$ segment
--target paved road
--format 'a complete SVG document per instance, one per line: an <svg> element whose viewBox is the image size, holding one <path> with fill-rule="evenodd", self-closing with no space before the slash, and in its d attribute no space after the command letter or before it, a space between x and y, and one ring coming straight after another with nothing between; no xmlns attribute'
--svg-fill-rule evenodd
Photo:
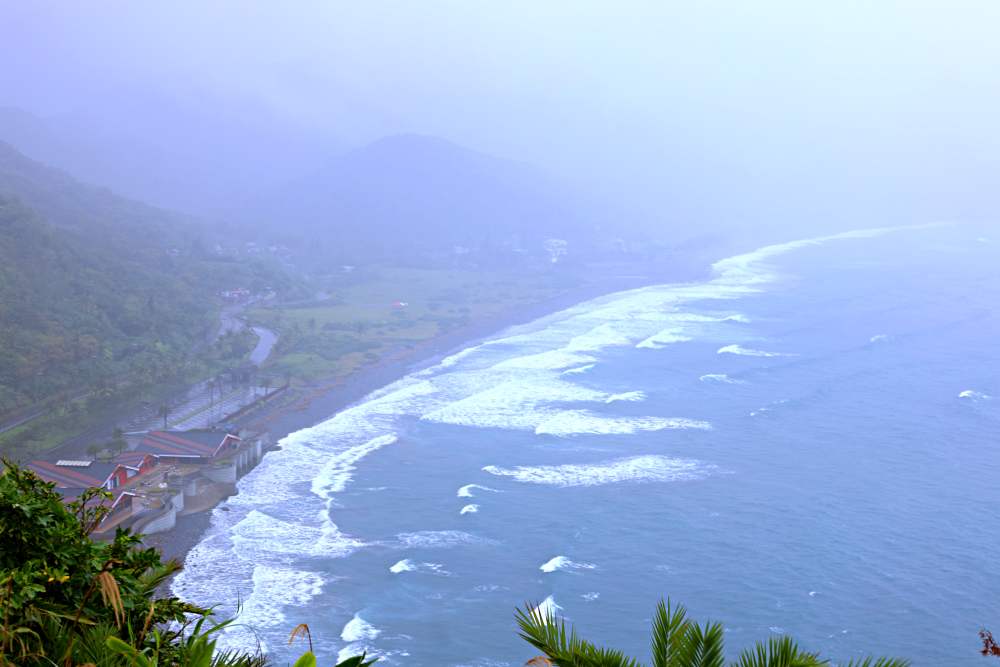
<svg viewBox="0 0 1000 667"><path fill-rule="evenodd" d="M226 415L233 413L252 401L263 392L254 387L237 387L213 385L210 379L192 386L169 401L171 412L166 420L169 428L202 428L216 423ZM157 414L159 407L150 405L138 411L121 416L114 421L90 429L66 441L49 454L74 455L83 455L90 444L111 440L114 428L121 426L126 433L163 428L163 418ZM278 340L277 332L261 327L252 327L259 340L247 359L258 368L270 355ZM220 315L220 327L210 336L209 343L230 331L239 331L248 326L239 316L245 306L241 305L225 306Z"/></svg>

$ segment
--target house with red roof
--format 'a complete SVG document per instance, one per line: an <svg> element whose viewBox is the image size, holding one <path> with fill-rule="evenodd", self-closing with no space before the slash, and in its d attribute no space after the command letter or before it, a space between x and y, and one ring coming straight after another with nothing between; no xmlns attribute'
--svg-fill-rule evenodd
<svg viewBox="0 0 1000 667"><path fill-rule="evenodd" d="M152 431L146 434L138 446L136 451L151 454L161 463L208 463L219 459L239 448L241 440L238 436L223 431L211 430L191 430L187 431Z"/></svg>

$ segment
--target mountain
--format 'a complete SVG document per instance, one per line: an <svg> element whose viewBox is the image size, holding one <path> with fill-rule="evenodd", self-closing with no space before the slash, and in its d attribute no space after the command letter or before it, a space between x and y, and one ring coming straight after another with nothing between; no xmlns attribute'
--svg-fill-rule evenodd
<svg viewBox="0 0 1000 667"><path fill-rule="evenodd" d="M227 286L253 286L253 280L270 285L266 269L203 252L205 230L190 218L119 197L107 190L81 184L66 174L29 159L6 144L0 143L0 415L60 392L74 394L97 387L137 390L184 369L215 323L216 291Z"/></svg>
<svg viewBox="0 0 1000 667"><path fill-rule="evenodd" d="M318 171L253 201L240 215L283 235L286 242L325 247L328 251L359 252L383 256L418 250L449 250L456 245L478 247L491 244L527 243L553 236L584 236L591 222L573 195L532 165L490 156L435 137L409 134L388 137L338 157Z"/></svg>
<svg viewBox="0 0 1000 667"><path fill-rule="evenodd" d="M123 195L159 206L212 217L263 190L271 189L318 168L332 152L343 150L334 138L295 125L251 101L161 94L139 89L126 89L110 92L98 107L93 104L45 118L14 108L0 108L0 141L8 142L29 157L61 169L84 182L109 185Z"/></svg>

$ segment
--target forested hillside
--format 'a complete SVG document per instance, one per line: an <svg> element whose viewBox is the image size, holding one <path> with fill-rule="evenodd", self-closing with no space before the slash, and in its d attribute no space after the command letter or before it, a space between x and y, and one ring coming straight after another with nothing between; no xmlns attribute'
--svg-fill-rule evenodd
<svg viewBox="0 0 1000 667"><path fill-rule="evenodd" d="M76 396L85 393L110 395L139 389L185 370L203 347L216 322L217 290L232 286L280 286L282 275L267 264L214 256L203 249L210 240L193 220L116 196L107 190L82 185L65 174L34 162L0 143L0 401L0 416L53 395Z"/></svg>

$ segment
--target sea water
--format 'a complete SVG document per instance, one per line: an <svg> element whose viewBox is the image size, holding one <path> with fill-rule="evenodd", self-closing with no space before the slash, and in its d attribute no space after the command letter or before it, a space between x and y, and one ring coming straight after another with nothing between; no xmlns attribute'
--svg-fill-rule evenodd
<svg viewBox="0 0 1000 667"><path fill-rule="evenodd" d="M174 583L175 592L196 602L221 602L220 615L240 613L221 644L268 651L280 665L305 648L286 644L292 627L307 622L323 664L363 651L400 665L519 665L536 653L516 637L512 610L526 603L562 613L588 638L647 658L650 615L661 596L686 605L696 619L722 621L730 655L756 640L788 633L808 648L840 661L871 652L911 657L916 665L977 665L977 630L1000 627L1000 535L994 524L1000 501L1000 344L1000 236L959 224L917 228L869 230L772 246L718 262L705 282L650 287L605 296L505 332L386 387L324 422L291 435L239 484L239 493L214 512L209 530Z"/></svg>

